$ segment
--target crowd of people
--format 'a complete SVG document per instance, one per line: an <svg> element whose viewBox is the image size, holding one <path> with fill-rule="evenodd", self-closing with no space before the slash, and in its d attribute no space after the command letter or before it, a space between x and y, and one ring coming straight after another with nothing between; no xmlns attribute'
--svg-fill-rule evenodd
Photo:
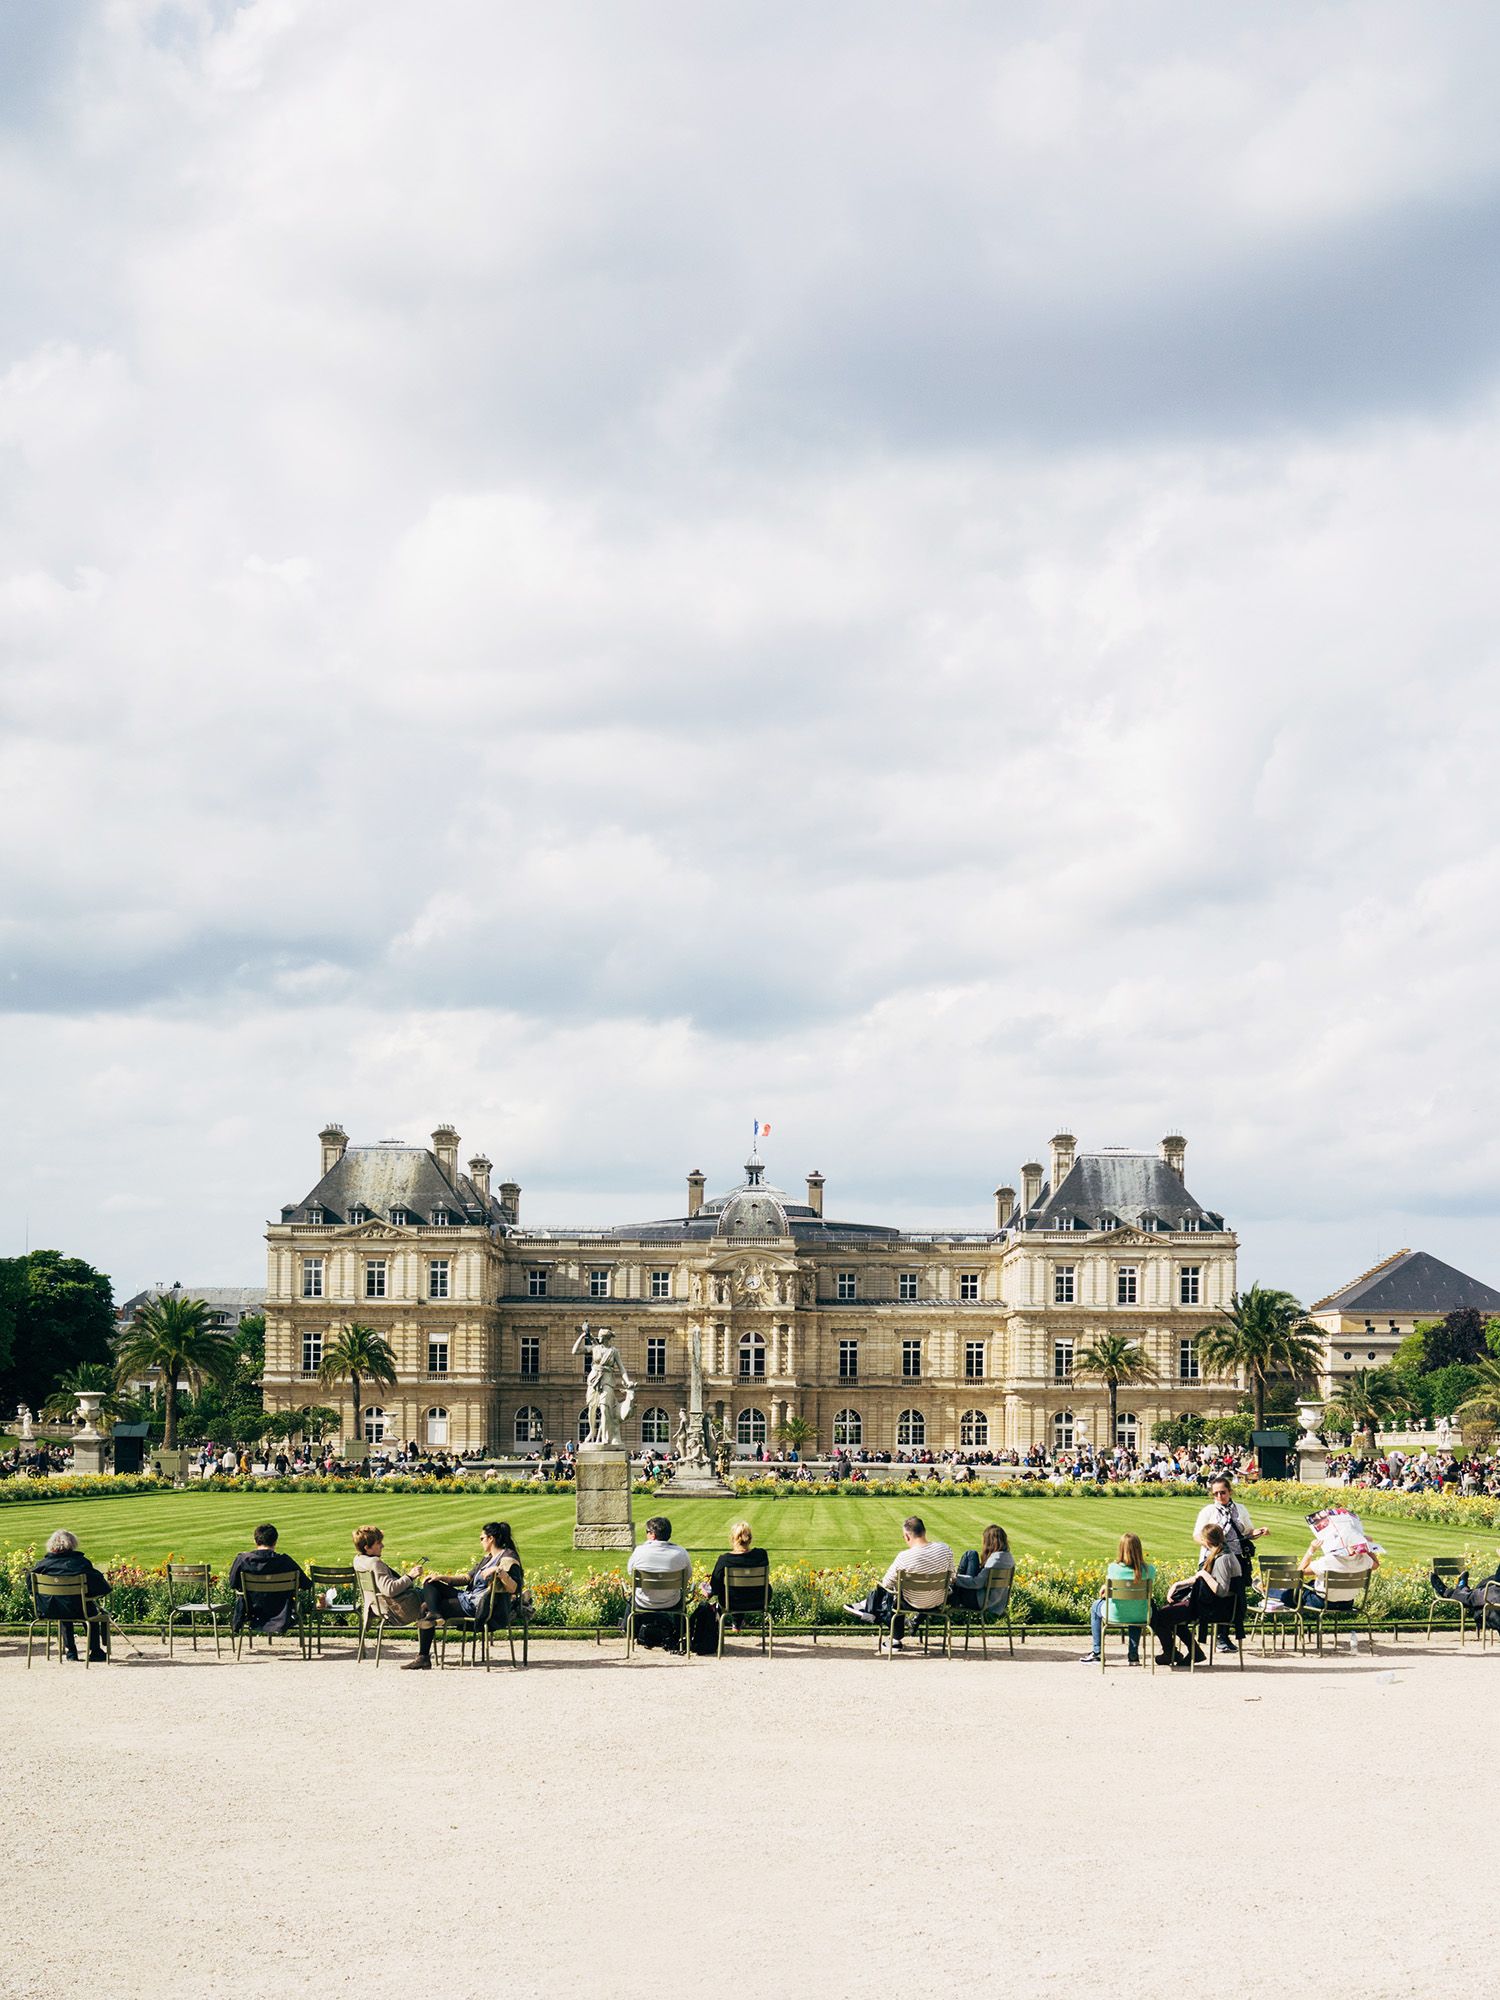
<svg viewBox="0 0 1500 2000"><path fill-rule="evenodd" d="M1461 1496L1500 1495L1500 1453L1457 1452L1450 1448L1430 1449L1425 1446L1413 1452L1394 1448L1378 1453L1350 1453L1329 1457L1329 1482L1356 1487L1405 1492L1457 1491Z"/></svg>
<svg viewBox="0 0 1500 2000"><path fill-rule="evenodd" d="M1226 1472L1215 1473L1192 1530L1199 1553L1196 1570L1156 1598L1157 1569L1136 1533L1123 1534L1091 1612L1091 1645L1081 1660L1098 1664L1105 1625L1120 1628L1131 1664L1140 1664L1142 1640L1149 1629L1162 1666L1187 1667L1203 1659L1205 1643L1231 1654L1243 1643L1256 1542L1268 1531L1255 1525ZM490 1520L481 1527L478 1560L460 1573L430 1572L423 1561L399 1572L385 1560L383 1531L373 1524L354 1529L352 1567L374 1616L417 1632L418 1651L405 1670L430 1671L435 1635L443 1622L459 1619L496 1629L530 1618L532 1602L510 1523ZM903 1523L903 1545L867 1597L844 1606L850 1619L880 1628L879 1649L904 1650L909 1610L919 1623L945 1606L986 1617L1005 1614L1016 1569L1007 1535L998 1522L985 1525L979 1546L956 1558L950 1545L929 1536L923 1517L912 1513ZM739 1521L688 1611L692 1556L673 1536L669 1518L654 1514L626 1565L632 1593L634 1639L643 1646L715 1651L719 1619L731 1615L730 1588L738 1571L769 1565L748 1522ZM1296 1583L1272 1580L1264 1586L1270 1610L1287 1609L1324 1610L1334 1589L1345 1595L1379 1566L1380 1552L1350 1510L1333 1506L1309 1517L1314 1536L1296 1566ZM233 1626L276 1637L295 1628L310 1580L302 1564L281 1548L277 1526L267 1521L254 1529L253 1546L235 1556L226 1577ZM109 1581L88 1559L73 1532L58 1530L32 1574L53 1579L83 1578L87 1600L86 1633L90 1659L107 1658ZM1433 1591L1500 1625L1500 1571L1490 1578L1432 1576ZM77 1659L77 1598L39 1600L43 1615L59 1619L63 1658ZM260 1580L253 1593L243 1587L247 1575Z"/></svg>

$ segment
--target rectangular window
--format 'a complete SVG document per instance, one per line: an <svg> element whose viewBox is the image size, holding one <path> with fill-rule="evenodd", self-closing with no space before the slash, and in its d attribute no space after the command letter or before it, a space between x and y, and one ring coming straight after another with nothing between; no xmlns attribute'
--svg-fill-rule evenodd
<svg viewBox="0 0 1500 2000"><path fill-rule="evenodd" d="M403 1208L393 1208L390 1213L390 1222L396 1226L411 1226L413 1218L410 1211Z"/></svg>
<svg viewBox="0 0 1500 2000"><path fill-rule="evenodd" d="M449 1212L445 1209L438 1209L433 1212L432 1222L435 1227L447 1227L450 1222Z"/></svg>
<svg viewBox="0 0 1500 2000"><path fill-rule="evenodd" d="M1180 1268L1179 1298L1182 1305L1198 1306L1201 1302L1201 1277L1202 1267L1197 1265L1185 1265Z"/></svg>
<svg viewBox="0 0 1500 2000"><path fill-rule="evenodd" d="M429 1339L427 1350L427 1373L439 1375L447 1374L449 1367L449 1341L445 1338Z"/></svg>
<svg viewBox="0 0 1500 2000"><path fill-rule="evenodd" d="M665 1337L652 1337L647 1340L646 1363L646 1372L648 1377L664 1377L667 1372L667 1342Z"/></svg>
<svg viewBox="0 0 1500 2000"><path fill-rule="evenodd" d="M321 1366L323 1354L323 1335L321 1331L304 1333L302 1337L302 1373L307 1374L315 1374Z"/></svg>
<svg viewBox="0 0 1500 2000"><path fill-rule="evenodd" d="M450 1272L450 1259L430 1259L428 1267L428 1299L445 1299L449 1298Z"/></svg>
<svg viewBox="0 0 1500 2000"><path fill-rule="evenodd" d="M519 1372L522 1377L535 1379L540 1376L540 1338L528 1336L520 1338L519 1349Z"/></svg>
<svg viewBox="0 0 1500 2000"><path fill-rule="evenodd" d="M1054 1303L1071 1305L1076 1301L1076 1267L1070 1264L1054 1266Z"/></svg>
<svg viewBox="0 0 1500 2000"><path fill-rule="evenodd" d="M1179 1343L1179 1362L1178 1371L1179 1379L1185 1381L1195 1381L1199 1379L1199 1363L1196 1338L1184 1336Z"/></svg>
<svg viewBox="0 0 1500 2000"><path fill-rule="evenodd" d="M902 1372L904 1380L920 1379L922 1373L921 1360L922 1343L920 1339L908 1339L902 1341Z"/></svg>
<svg viewBox="0 0 1500 2000"><path fill-rule="evenodd" d="M1055 1382L1067 1382L1072 1380L1073 1376L1074 1342L1070 1339L1061 1339L1054 1342L1053 1366L1053 1378Z"/></svg>
<svg viewBox="0 0 1500 2000"><path fill-rule="evenodd" d="M854 1301L857 1295L857 1287L856 1274L852 1271L839 1271L836 1277L836 1296L839 1301Z"/></svg>
<svg viewBox="0 0 1500 2000"><path fill-rule="evenodd" d="M546 1297L548 1293L548 1270L544 1267L531 1267L527 1273L527 1282L528 1296L534 1298Z"/></svg>
<svg viewBox="0 0 1500 2000"><path fill-rule="evenodd" d="M608 1268L594 1268L589 1271L589 1297L596 1299L606 1299L610 1297L610 1282L611 1274Z"/></svg>
<svg viewBox="0 0 1500 2000"><path fill-rule="evenodd" d="M898 1274L898 1299L904 1302L912 1302L918 1300L918 1273L914 1271L904 1271Z"/></svg>
<svg viewBox="0 0 1500 2000"><path fill-rule="evenodd" d="M842 1339L839 1343L839 1379L848 1381L857 1380L859 1376L858 1354L859 1344L856 1339Z"/></svg>
<svg viewBox="0 0 1500 2000"><path fill-rule="evenodd" d="M309 1207L307 1214L307 1221L310 1226L322 1226L324 1222L324 1213L321 1207Z"/></svg>
<svg viewBox="0 0 1500 2000"><path fill-rule="evenodd" d="M302 1267L302 1297L309 1299L321 1299L324 1295L324 1259L320 1257L303 1258Z"/></svg>
<svg viewBox="0 0 1500 2000"><path fill-rule="evenodd" d="M387 1263L385 1259L371 1260L365 1262L365 1279L364 1296L368 1299L384 1299L387 1295Z"/></svg>
<svg viewBox="0 0 1500 2000"><path fill-rule="evenodd" d="M966 1272L959 1275L959 1299L964 1302L977 1302L980 1297L980 1274L976 1272Z"/></svg>
<svg viewBox="0 0 1500 2000"><path fill-rule="evenodd" d="M1117 1269L1116 1302L1120 1305L1134 1305L1138 1303L1138 1266L1122 1266Z"/></svg>
<svg viewBox="0 0 1500 2000"><path fill-rule="evenodd" d="M669 1269L660 1269L651 1271L650 1288L651 1299L668 1299L671 1295L671 1273Z"/></svg>
<svg viewBox="0 0 1500 2000"><path fill-rule="evenodd" d="M984 1378L985 1372L985 1344L981 1341L968 1341L965 1350L965 1371L966 1379L975 1380Z"/></svg>

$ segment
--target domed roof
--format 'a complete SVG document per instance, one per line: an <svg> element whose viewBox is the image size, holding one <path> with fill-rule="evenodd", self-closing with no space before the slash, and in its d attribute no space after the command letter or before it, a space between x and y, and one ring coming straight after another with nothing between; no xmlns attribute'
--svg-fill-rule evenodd
<svg viewBox="0 0 1500 2000"><path fill-rule="evenodd" d="M784 1237L790 1233L787 1217L788 1197L780 1190L766 1185L763 1180L764 1166L758 1158L752 1158L746 1165L746 1181L718 1202L706 1205L718 1209L716 1232L721 1237Z"/></svg>

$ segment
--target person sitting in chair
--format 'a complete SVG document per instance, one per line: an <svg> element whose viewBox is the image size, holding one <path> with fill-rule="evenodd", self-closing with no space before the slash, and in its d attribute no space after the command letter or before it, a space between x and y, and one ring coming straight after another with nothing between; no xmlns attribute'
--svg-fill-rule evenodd
<svg viewBox="0 0 1500 2000"><path fill-rule="evenodd" d="M1218 1624L1231 1609L1240 1572L1237 1559L1226 1550L1224 1531L1214 1522L1198 1531L1203 1553L1194 1578L1174 1584L1166 1602L1152 1611L1149 1622L1159 1644L1158 1663L1172 1667L1185 1666L1204 1657L1201 1647L1192 1640L1191 1625ZM1183 1634L1183 1658L1177 1658L1177 1634Z"/></svg>
<svg viewBox="0 0 1500 2000"><path fill-rule="evenodd" d="M384 1620L392 1624L422 1627L428 1619L421 1588L420 1565L404 1573L398 1573L383 1558L384 1533L375 1526L361 1526L352 1531L356 1553L352 1564L357 1576L368 1577L374 1611Z"/></svg>
<svg viewBox="0 0 1500 2000"><path fill-rule="evenodd" d="M954 1560L951 1548L941 1541L929 1542L923 1518L913 1515L904 1520L903 1531L906 1546L893 1559L881 1583L870 1592L863 1604L852 1603L843 1607L850 1615L867 1623L884 1624L891 1620L898 1578L902 1573L920 1576L954 1572ZM894 1618L891 1636L892 1651L903 1649L905 1618L899 1615Z"/></svg>
<svg viewBox="0 0 1500 2000"><path fill-rule="evenodd" d="M998 1582L1014 1573L1015 1565L1006 1533L1000 1525L992 1523L983 1528L980 1551L966 1550L959 1561L950 1599L955 1607L977 1612L983 1608L986 1594L986 1576L993 1571L1002 1572Z"/></svg>
<svg viewBox="0 0 1500 2000"><path fill-rule="evenodd" d="M1365 1577L1380 1565L1378 1554L1341 1554L1327 1552L1315 1537L1298 1562L1299 1573L1306 1579L1301 1598L1302 1608L1318 1612L1326 1608L1330 1594L1343 1579L1357 1589ZM1337 1592L1341 1599L1346 1599L1352 1593L1347 1589Z"/></svg>
<svg viewBox="0 0 1500 2000"><path fill-rule="evenodd" d="M635 1578L634 1603L637 1614L676 1606L679 1588L670 1580L691 1569L691 1558L687 1550L671 1540L671 1521L665 1517L650 1517L645 1524L646 1540L632 1551L626 1569ZM673 1621L636 1616L636 1639L644 1647L664 1646L674 1641Z"/></svg>
<svg viewBox="0 0 1500 2000"><path fill-rule="evenodd" d="M428 1670L437 1621L456 1618L479 1619L489 1615L492 1626L507 1624L522 1587L523 1575L508 1523L490 1521L481 1528L482 1557L471 1570L460 1575L428 1577L420 1586L425 1616L419 1630L419 1655L402 1670ZM492 1607L490 1582L498 1575L498 1585Z"/></svg>
<svg viewBox="0 0 1500 2000"><path fill-rule="evenodd" d="M1434 1572L1429 1580L1434 1596L1459 1603L1474 1614L1476 1624L1484 1623L1491 1629L1500 1629L1500 1564L1492 1574L1472 1584L1466 1567L1448 1585Z"/></svg>
<svg viewBox="0 0 1500 2000"><path fill-rule="evenodd" d="M269 1637L284 1635L292 1626L297 1589L310 1588L310 1579L294 1560L277 1552L278 1530L274 1524L262 1523L253 1530L254 1548L234 1556L225 1582L232 1599L231 1630L237 1634L245 1623L247 1601L251 1604L250 1623L252 1631ZM249 1601L238 1585L241 1575L279 1574L291 1570L297 1579L294 1591L258 1593Z"/></svg>
<svg viewBox="0 0 1500 2000"><path fill-rule="evenodd" d="M90 1605L98 1607L87 1623L88 1657L93 1663L106 1660L107 1621L102 1600L110 1594L111 1585L81 1551L76 1536L65 1530L57 1530L48 1538L45 1557L34 1566L32 1575L61 1579L83 1576ZM63 1658L72 1661L78 1660L75 1621L66 1616L57 1599L43 1599L41 1615L60 1619L60 1641Z"/></svg>

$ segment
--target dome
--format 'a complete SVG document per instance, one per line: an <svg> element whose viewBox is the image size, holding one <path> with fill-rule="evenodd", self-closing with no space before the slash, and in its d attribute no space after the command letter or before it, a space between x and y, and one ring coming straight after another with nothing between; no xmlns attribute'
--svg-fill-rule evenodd
<svg viewBox="0 0 1500 2000"><path fill-rule="evenodd" d="M790 1233L787 1217L787 1196L780 1190L763 1183L764 1166L757 1158L746 1164L747 1181L714 1205L718 1210L716 1233L722 1237L784 1237Z"/></svg>

